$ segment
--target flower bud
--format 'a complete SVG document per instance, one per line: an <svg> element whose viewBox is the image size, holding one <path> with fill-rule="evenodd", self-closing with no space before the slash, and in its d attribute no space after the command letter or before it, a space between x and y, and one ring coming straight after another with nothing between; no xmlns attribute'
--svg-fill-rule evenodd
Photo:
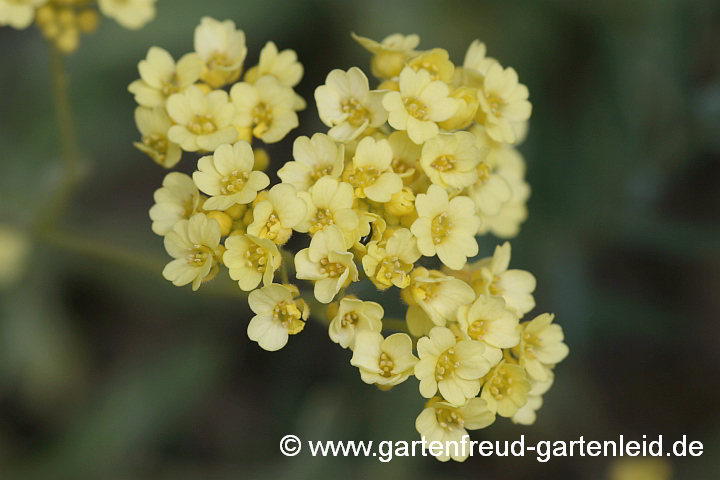
<svg viewBox="0 0 720 480"><path fill-rule="evenodd" d="M235 204L223 212L228 215L234 220L241 219L245 214L247 207L246 205L239 204Z"/></svg>
<svg viewBox="0 0 720 480"><path fill-rule="evenodd" d="M226 236L231 232L233 222L231 217L227 213L220 211L211 211L207 213L207 217L213 219L217 220L220 225L221 236Z"/></svg>
<svg viewBox="0 0 720 480"><path fill-rule="evenodd" d="M373 56L371 62L371 70L373 75L378 78L390 78L398 76L405 66L405 60L406 56L405 52L382 52Z"/></svg>
<svg viewBox="0 0 720 480"><path fill-rule="evenodd" d="M268 153L266 149L262 148L258 148L254 150L254 157L255 159L254 163L253 170L266 171L270 163L270 158Z"/></svg>
<svg viewBox="0 0 720 480"><path fill-rule="evenodd" d="M99 19L98 14L95 10L86 9L78 13L76 21L77 25L79 29L82 33L90 33L94 31L97 27Z"/></svg>
<svg viewBox="0 0 720 480"><path fill-rule="evenodd" d="M414 203L415 197L410 188L404 187L400 192L394 194L389 202L385 204L385 207L388 212L393 215L401 216L410 214L414 209Z"/></svg>
<svg viewBox="0 0 720 480"><path fill-rule="evenodd" d="M378 85L377 90L388 90L400 92L399 83L397 80L386 80L384 81Z"/></svg>

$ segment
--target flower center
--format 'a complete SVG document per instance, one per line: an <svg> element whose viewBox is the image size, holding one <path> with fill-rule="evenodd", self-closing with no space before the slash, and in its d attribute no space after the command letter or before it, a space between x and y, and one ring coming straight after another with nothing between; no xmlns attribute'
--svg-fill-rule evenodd
<svg viewBox="0 0 720 480"><path fill-rule="evenodd" d="M346 271L346 267L339 263L332 263L326 258L320 261L321 266L320 273L323 274L327 274L331 278L335 278L340 276Z"/></svg>
<svg viewBox="0 0 720 480"><path fill-rule="evenodd" d="M253 132L254 136L261 136L268 130L273 118L272 110L268 108L266 104L262 103L258 103L252 110L252 120L254 125Z"/></svg>
<svg viewBox="0 0 720 480"><path fill-rule="evenodd" d="M431 163L431 167L441 172L445 172L454 168L456 160L452 155L443 155L438 157Z"/></svg>
<svg viewBox="0 0 720 480"><path fill-rule="evenodd" d="M464 418L458 414L455 410L446 408L436 408L436 417L439 425L445 429L451 431L455 428L464 428Z"/></svg>
<svg viewBox="0 0 720 480"><path fill-rule="evenodd" d="M357 187L364 188L369 186L373 184L377 180L380 175L379 171L372 167L367 168L361 167L357 167L353 172L348 175L348 179L350 183Z"/></svg>
<svg viewBox="0 0 720 480"><path fill-rule="evenodd" d="M441 381L447 378L454 378L455 374L455 369L461 365L458 361L457 362L454 348L450 348L438 357L435 374L436 377L436 381Z"/></svg>
<svg viewBox="0 0 720 480"><path fill-rule="evenodd" d="M476 340L481 340L486 333L486 325L484 320L476 320L469 326L468 331L468 335L471 339Z"/></svg>
<svg viewBox="0 0 720 480"><path fill-rule="evenodd" d="M485 93L485 97L489 105L492 114L497 117L501 117L503 114L502 110L505 105L505 103L503 99L492 93Z"/></svg>
<svg viewBox="0 0 720 480"><path fill-rule="evenodd" d="M263 248L259 246L253 247L251 246L245 253L247 264L248 267L256 270L259 272L264 273L266 270L268 258L268 254Z"/></svg>
<svg viewBox="0 0 720 480"><path fill-rule="evenodd" d="M313 234L325 228L325 227L333 224L333 217L331 212L328 208L324 210L318 210L315 216L311 220L312 225L309 230L309 234Z"/></svg>
<svg viewBox="0 0 720 480"><path fill-rule="evenodd" d="M279 322L283 327L287 328L289 334L295 334L300 332L304 327L305 323L302 319L302 314L300 309L298 309L296 302L291 300L286 300L277 304L273 312L273 319Z"/></svg>
<svg viewBox="0 0 720 480"><path fill-rule="evenodd" d="M310 174L310 178L315 182L321 178L330 174L332 170L332 167L327 167L321 168L320 166L316 166L311 172Z"/></svg>
<svg viewBox="0 0 720 480"><path fill-rule="evenodd" d="M346 327L351 325L355 325L357 323L358 317L357 313L353 312L348 312L342 317L341 322L340 321L342 327Z"/></svg>
<svg viewBox="0 0 720 480"><path fill-rule="evenodd" d="M391 168L395 173L402 174L408 171L408 170L415 169L415 162L400 158L393 158L391 164Z"/></svg>
<svg viewBox="0 0 720 480"><path fill-rule="evenodd" d="M420 63L416 63L412 65L413 70L417 72L418 70L423 69L427 71L430 75L431 80L440 80L439 73L439 69L438 65L430 62L426 60Z"/></svg>
<svg viewBox="0 0 720 480"><path fill-rule="evenodd" d="M234 63L232 59L230 59L226 53L222 52L214 52L207 63L209 68L211 69L219 67L222 68L227 68L232 67Z"/></svg>
<svg viewBox="0 0 720 480"><path fill-rule="evenodd" d="M506 396L510 396L513 390L512 389L513 379L507 376L507 372L504 368L500 368L495 376L491 379L490 392L497 401L502 400Z"/></svg>
<svg viewBox="0 0 720 480"><path fill-rule="evenodd" d="M194 196L190 195L182 204L182 206L184 210L183 214L183 218L188 218L191 216L195 209L195 200Z"/></svg>
<svg viewBox="0 0 720 480"><path fill-rule="evenodd" d="M413 265L402 262L396 255L392 257L386 257L380 262L378 276L381 282L390 285L393 278L398 278L401 282L409 274L413 267Z"/></svg>
<svg viewBox="0 0 720 480"><path fill-rule="evenodd" d="M477 178L476 185L481 185L485 183L489 179L490 175L490 168L488 164L484 162L480 162L476 167L477 173Z"/></svg>
<svg viewBox="0 0 720 480"><path fill-rule="evenodd" d="M535 359L536 357L534 346L538 345L538 341L537 337L527 332L523 334L524 354L525 356L531 359Z"/></svg>
<svg viewBox="0 0 720 480"><path fill-rule="evenodd" d="M378 366L382 371L381 376L385 378L390 378L392 375L392 371L394 367L394 363L389 355L383 352L379 357Z"/></svg>
<svg viewBox="0 0 720 480"><path fill-rule="evenodd" d="M452 223L449 219L447 212L443 212L443 213L437 216L432 220L431 229L431 233L433 240L434 244L439 244L450 232L452 227Z"/></svg>
<svg viewBox="0 0 720 480"><path fill-rule="evenodd" d="M185 257L188 264L194 266L198 267L204 265L208 258L214 258L214 253L209 247L202 245L197 244L193 246L192 251Z"/></svg>
<svg viewBox="0 0 720 480"><path fill-rule="evenodd" d="M418 282L415 287L412 295L420 300L431 300L438 297L437 291L441 285L442 282L427 283L425 282Z"/></svg>
<svg viewBox="0 0 720 480"><path fill-rule="evenodd" d="M244 187L245 183L249 177L249 172L240 172L236 170L221 180L221 193L225 195L229 195L237 193L242 191Z"/></svg>
<svg viewBox="0 0 720 480"><path fill-rule="evenodd" d="M213 121L212 116L205 114L207 115L195 115L192 121L188 124L187 128L193 133L197 135L207 135L215 132L217 129Z"/></svg>
<svg viewBox="0 0 720 480"><path fill-rule="evenodd" d="M416 119L425 121L429 119L428 109L425 103L415 97L411 97L403 99L403 102L408 113Z"/></svg>
<svg viewBox="0 0 720 480"><path fill-rule="evenodd" d="M166 137L155 133L147 136L143 136L142 142L149 148L158 152L166 152L168 147L168 141Z"/></svg>
<svg viewBox="0 0 720 480"><path fill-rule="evenodd" d="M266 238L273 240L277 237L281 229L281 224L279 219L275 213L272 213L268 218L266 222L262 232L261 237Z"/></svg>
<svg viewBox="0 0 720 480"><path fill-rule="evenodd" d="M162 83L161 93L166 97L179 92L180 90L179 80L176 72L171 73L167 79Z"/></svg>
<svg viewBox="0 0 720 480"><path fill-rule="evenodd" d="M360 127L368 117L368 111L354 98L348 98L341 100L342 111L348 115L347 121L354 127Z"/></svg>

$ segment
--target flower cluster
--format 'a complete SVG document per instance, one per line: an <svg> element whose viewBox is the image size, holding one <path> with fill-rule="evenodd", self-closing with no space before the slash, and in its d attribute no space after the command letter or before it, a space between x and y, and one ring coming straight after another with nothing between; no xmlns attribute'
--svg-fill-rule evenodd
<svg viewBox="0 0 720 480"><path fill-rule="evenodd" d="M523 156L515 148L524 137L531 111L527 88L519 82L515 71L486 56L485 46L477 40L470 45L462 66L455 66L444 49L418 50L419 37L396 34L378 42L362 37L353 37L372 54L371 69L379 84L374 90L362 69L333 70L314 92L318 113L329 132L295 138L291 161L281 161L277 173L282 182L272 186L264 171L270 162L266 151L251 144L279 142L298 124L296 112L306 104L293 90L304 72L293 50L279 51L271 41L261 51L259 63L242 74L246 51L244 34L233 23L204 18L195 33L195 51L175 62L165 51L154 46L139 66L141 78L128 87L140 105L135 116L144 139L137 146L166 168L176 165L184 151L202 154L192 176L172 171L166 177L150 211L153 232L164 237L166 250L173 258L162 274L177 286L190 284L196 290L225 267L243 292L249 292L249 305L255 315L248 324L248 337L270 352L286 346L290 335L301 333L313 307L313 317L328 322L329 339L352 352L350 363L358 368L362 381L385 390L416 376L420 394L428 400L416 423L417 431L429 441L460 441L467 430L487 427L499 416L530 425L554 379L553 369L568 353L562 330L548 313L523 320L534 307L535 278L527 271L510 269L510 243L499 246L491 257L469 262L479 251L476 235L490 233L505 239L515 235L526 215L525 203L529 195ZM407 306L405 320L387 319L382 305L350 294L366 279L382 293L393 289ZM290 253L287 244L294 233L307 234L306 247ZM450 449L437 458L464 461L468 451Z"/></svg>
<svg viewBox="0 0 720 480"><path fill-rule="evenodd" d="M251 175L256 158L264 156L250 149L249 144L254 137L266 143L278 142L298 125L297 111L305 108L306 104L293 90L303 76L303 68L293 50L279 51L273 42L268 42L261 52L258 64L244 72L244 81L240 81L247 52L244 32L237 29L232 20L221 22L205 16L194 32L194 50L175 61L167 51L153 46L138 67L140 78L127 87L139 105L135 112L135 120L143 139L134 145L165 168L175 167L184 152L215 153L197 163L199 172L193 177L199 189L211 197L212 210L225 210L233 205L245 205L255 199L255 193L269 185L267 175L256 171ZM227 175L234 172L237 177L230 180Z"/></svg>
<svg viewBox="0 0 720 480"><path fill-rule="evenodd" d="M80 35L93 32L98 24L98 11L104 15L115 20L122 26L129 29L139 29L152 20L155 16L155 4L157 0L0 0L0 26L10 26L16 29L24 29L35 23L47 39L53 43L58 50L64 53L70 53L77 49Z"/></svg>

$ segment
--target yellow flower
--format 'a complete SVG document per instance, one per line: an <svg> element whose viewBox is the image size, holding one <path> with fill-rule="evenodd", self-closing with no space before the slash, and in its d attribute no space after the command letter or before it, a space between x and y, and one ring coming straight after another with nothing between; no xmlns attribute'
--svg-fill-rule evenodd
<svg viewBox="0 0 720 480"><path fill-rule="evenodd" d="M237 132L231 124L235 111L233 105L229 102L227 93L221 90L215 90L206 95L200 88L191 85L182 92L171 95L167 101L167 110L170 117L176 124L170 127L168 131L168 138L175 143L179 144L183 150L190 152L201 151L212 151L222 144L234 142L237 137Z"/></svg>
<svg viewBox="0 0 720 480"><path fill-rule="evenodd" d="M427 314L433 323L439 326L443 326L449 321L454 321L459 307L472 302L475 298L475 293L469 285L457 278L445 275L438 271L429 271L424 268L416 268L411 274L411 284L409 288L403 291L403 298L411 305L419 305Z"/></svg>
<svg viewBox="0 0 720 480"><path fill-rule="evenodd" d="M314 294L317 300L323 303L330 303L340 289L346 286L351 282L358 280L358 271L353 259L353 254L347 251L342 231L336 226L332 225L326 229L318 232L313 236L309 247L298 252L295 257L296 278L315 281Z"/></svg>
<svg viewBox="0 0 720 480"><path fill-rule="evenodd" d="M156 13L155 4L156 0L98 0L98 6L101 12L106 16L114 19L122 26L128 29L139 29L154 19Z"/></svg>
<svg viewBox="0 0 720 480"><path fill-rule="evenodd" d="M380 290L386 289L393 285L399 288L405 288L410 285L411 278L409 274L414 264L421 256L416 245L416 240L409 230L402 228L395 231L388 241L385 247L379 247L377 242L372 242L368 245L367 254L363 257L362 262L365 273Z"/></svg>
<svg viewBox="0 0 720 480"><path fill-rule="evenodd" d="M293 50L289 49L279 52L274 42L270 41L265 46L260 53L258 65L248 70L245 75L245 82L254 83L263 76L268 75L275 77L282 86L289 87L294 87L299 83L302 78L304 71L302 64L297 61L297 53Z"/></svg>
<svg viewBox="0 0 720 480"><path fill-rule="evenodd" d="M477 173L476 180L472 185L468 186L467 195L474 201L479 214L491 216L498 215L501 211L503 206L512 200L513 191L509 183L500 175L495 172L484 162L480 162L475 169Z"/></svg>
<svg viewBox="0 0 720 480"><path fill-rule="evenodd" d="M502 349L515 347L521 339L518 330L518 319L516 315L505 308L505 303L502 298L480 295L472 305L461 306L458 310L457 319L464 335L470 339L483 342L486 346L485 355L494 367L503 357Z"/></svg>
<svg viewBox="0 0 720 480"><path fill-rule="evenodd" d="M329 335L331 340L345 348L353 349L355 344L355 337L357 333L363 330L370 330L376 332L381 332L382 328L382 320L384 313L382 306L374 302L364 301L354 298L345 297L340 300L337 312L334 316L329 326Z"/></svg>
<svg viewBox="0 0 720 480"><path fill-rule="evenodd" d="M199 26L196 27L194 35L194 49L200 56L205 63L206 69L201 79L213 88L219 88L239 80L247 52L244 32L236 29L235 23L230 19L222 22L208 17L203 17Z"/></svg>
<svg viewBox="0 0 720 480"><path fill-rule="evenodd" d="M551 387L554 381L553 371L548 369L547 380L542 382L537 381L530 378L531 384L531 388L528 394L528 401L523 407L519 408L515 414L511 417L511 421L516 424L525 425L531 425L535 423L536 419L536 413L543 405L543 396Z"/></svg>
<svg viewBox="0 0 720 480"><path fill-rule="evenodd" d="M351 365L358 367L360 372L362 381L368 384L376 384L380 386L391 387L402 383L413 373L413 369L418 360L412 353L412 340L407 334L401 333L393 334L384 339L381 333L371 330L363 330L356 333L352 357L350 361Z"/></svg>
<svg viewBox="0 0 720 480"><path fill-rule="evenodd" d="M543 396L533 396L529 395L526 404L518 409L515 414L511 417L511 421L515 424L524 425L528 426L534 424L537 418L536 413L543 405Z"/></svg>
<svg viewBox="0 0 720 480"><path fill-rule="evenodd" d="M492 257L487 257L476 262L471 265L472 276L471 283L477 294L484 294L502 297L506 303L506 307L520 318L534 308L535 302L532 292L536 289L536 282L535 277L527 271L508 268L511 256L511 246L509 242L505 242L502 246L497 246Z"/></svg>
<svg viewBox="0 0 720 480"><path fill-rule="evenodd" d="M423 255L432 257L436 254L445 265L454 270L460 270L465 264L468 258L478 254L478 245L475 237L480 221L475 215L475 206L470 198L463 196L458 196L449 201L447 191L443 188L436 185L430 185L427 194L418 195L415 204L418 216L411 226L411 230L418 240L418 248Z"/></svg>
<svg viewBox="0 0 720 480"><path fill-rule="evenodd" d="M525 405L528 399L528 394L531 388L531 384L528 380L524 369L518 365L507 363L504 359L486 375L481 395L481 398L486 401L490 410L496 413L500 416L509 418L515 415L519 409Z"/></svg>
<svg viewBox="0 0 720 480"><path fill-rule="evenodd" d="M436 458L441 461L447 461L451 459L461 462L466 460L470 451L470 442L467 430L473 430L485 428L495 422L495 414L489 410L485 401L479 398L471 398L465 405L457 406L445 401L439 396L435 396L428 401L424 409L417 418L415 423L416 429L421 436L429 444L433 442L440 442L445 445L443 451Z"/></svg>
<svg viewBox="0 0 720 480"><path fill-rule="evenodd" d="M421 144L437 135L439 131L437 123L447 120L452 117L460 106L460 102L456 99L449 97L449 87L443 82L437 80L433 81L429 73L424 69L416 72L410 67L406 67L400 75L400 92L391 91L386 93L383 99L383 106L389 112L388 121L390 126L398 130L406 130L410 139L417 144Z"/></svg>
<svg viewBox="0 0 720 480"><path fill-rule="evenodd" d="M468 132L461 131L453 134L441 134L427 141L423 146L420 164L432 183L446 189L461 189L474 184L478 180L476 167L484 157L484 153L476 147L476 139L474 135Z"/></svg>
<svg viewBox="0 0 720 480"><path fill-rule="evenodd" d="M449 60L449 53L445 50L441 48L436 48L429 51L423 52L414 57L406 64L416 71L423 69L429 72L432 80L439 80L448 83L452 80L455 67L453 63Z"/></svg>
<svg viewBox="0 0 720 480"><path fill-rule="evenodd" d="M503 69L501 65L496 63L489 68L484 80L482 90L478 91L478 100L480 107L478 114L482 113L484 121L480 122L486 126L488 135L497 141L503 141L507 143L514 143L518 140L513 124L521 123L527 121L531 114L532 106L528 100L529 94L527 87L518 83L518 77L516 71L512 68Z"/></svg>
<svg viewBox="0 0 720 480"><path fill-rule="evenodd" d="M526 369L530 378L542 382L547 381L549 369L566 358L569 353L569 347L563 342L564 334L561 326L553 323L554 315L546 313L538 316L531 321L521 323L520 342L512 352L520 359L520 365Z"/></svg>
<svg viewBox="0 0 720 480"><path fill-rule="evenodd" d="M320 118L325 125L331 128L328 135L335 140L342 142L347 142L355 139L365 132L367 128L378 128L387 121L387 111L383 108L382 103L384 92L369 90L369 82L363 71L356 67L352 67L347 72L337 69L330 72L327 77L325 84L318 87L315 91L315 98Z"/></svg>
<svg viewBox="0 0 720 480"><path fill-rule="evenodd" d="M204 199L200 194L192 179L188 175L178 172L171 172L166 175L160 189L156 190L153 197L155 201L149 212L152 222L152 229L154 233L163 236L170 232L178 221L189 218L196 213L200 212Z"/></svg>
<svg viewBox="0 0 720 480"><path fill-rule="evenodd" d="M261 348L268 351L277 351L287 344L289 335L293 335L302 331L309 314L309 309L306 303L300 298L294 299L297 289L291 289L284 285L272 284L251 292L248 298L248 303L252 311L256 314L251 320L248 326L247 332L250 339L258 343Z"/></svg>
<svg viewBox="0 0 720 480"><path fill-rule="evenodd" d="M294 161L287 162L277 172L280 179L285 183L292 184L299 192L307 192L321 177L330 176L334 178L339 178L344 168L344 144L337 145L328 135L317 133L310 138L303 136L296 138L293 145L293 155Z"/></svg>
<svg viewBox="0 0 720 480"><path fill-rule="evenodd" d="M25 233L8 225L0 224L0 289L9 287L19 280L25 270L27 263L27 258L30 252L30 241Z"/></svg>
<svg viewBox="0 0 720 480"><path fill-rule="evenodd" d="M193 180L201 191L210 196L203 207L207 210L224 210L236 204L246 204L251 202L257 197L257 192L269 186L269 178L265 173L253 170L254 158L252 149L246 141L239 141L233 145L227 144L221 145L215 150L214 154L200 158L198 162L198 171L193 173Z"/></svg>
<svg viewBox="0 0 720 480"><path fill-rule="evenodd" d="M150 107L164 106L166 101L170 95L181 92L186 88L198 81L204 70L204 64L201 58L195 53L186 54L176 63L170 54L165 50L159 47L150 47L146 59L139 61L138 70L141 78L132 82L128 87L129 92L134 94L136 102L141 106Z"/></svg>
<svg viewBox="0 0 720 480"><path fill-rule="evenodd" d="M359 198L367 198L373 201L383 203L390 201L393 195L403 189L402 179L391 170L392 156L392 150L387 139L376 140L371 137L365 137L359 143L351 164L346 168L343 174L343 178L355 187L355 196Z"/></svg>
<svg viewBox="0 0 720 480"><path fill-rule="evenodd" d="M297 195L306 202L308 208L306 218L294 228L299 232L308 232L311 236L334 225L339 228L343 235L346 247L350 248L356 242L359 223L358 215L352 208L354 199L352 186L345 182L341 182L330 176L324 176L318 180L309 192L301 192Z"/></svg>
<svg viewBox="0 0 720 480"><path fill-rule="evenodd" d="M419 36L415 34L405 36L401 34L393 34L388 36L379 43L366 37L361 37L352 33L352 38L362 45L365 49L372 53L371 68L372 74L377 78L390 78L399 75L405 65L405 61L413 54L420 41Z"/></svg>
<svg viewBox="0 0 720 480"><path fill-rule="evenodd" d="M164 108L160 107L156 107L152 109L144 107L137 107L135 111L135 118L136 124L142 136L142 141L132 143L136 148L149 156L158 164L166 168L172 168L178 163L182 155L182 150L179 145L170 141L166 136L171 125L171 121Z"/></svg>
<svg viewBox="0 0 720 480"><path fill-rule="evenodd" d="M241 290L248 291L254 290L262 280L264 287L272 284L274 273L283 261L277 247L272 241L252 235L234 235L225 240L226 251L223 257L223 262L229 269L230 278L237 281Z"/></svg>
<svg viewBox="0 0 720 480"><path fill-rule="evenodd" d="M423 146L412 142L405 131L395 131L387 138L392 150L393 156L391 166L393 171L401 177L405 186L413 187L419 178L422 172L419 162L422 155L422 150Z"/></svg>
<svg viewBox="0 0 720 480"><path fill-rule="evenodd" d="M483 75L486 75L491 66L497 63L496 59L486 56L487 50L486 45L481 41L476 39L471 44L468 49L464 58L463 67L477 72Z"/></svg>
<svg viewBox="0 0 720 480"><path fill-rule="evenodd" d="M416 196L412 193L412 189L408 187L404 187L403 189L392 196L391 200L384 205L386 212L393 216L407 216L415 213L414 201Z"/></svg>
<svg viewBox="0 0 720 480"><path fill-rule="evenodd" d="M263 76L253 84L244 82L233 85L230 94L236 111L233 123L236 127L245 128L251 128L253 135L266 143L275 143L284 138L290 131L298 126L298 117L293 109L295 94L291 88L282 86L274 76Z"/></svg>
<svg viewBox="0 0 720 480"><path fill-rule="evenodd" d="M492 139L487 133L487 129L483 125L475 124L469 130L476 138L476 145L482 150L487 151L487 155L484 161L492 171L503 177L509 182L515 180L520 180L524 179L526 168L526 163L524 158L520 152L512 145L502 142L498 142Z"/></svg>
<svg viewBox="0 0 720 480"><path fill-rule="evenodd" d="M417 349L420 360L415 366L414 373L420 381L419 391L426 398L431 398L439 391L446 401L455 405L464 405L467 400L477 396L480 391L481 383L480 379L488 373L490 365L483 355L485 347L483 343L472 340L463 340L458 342L450 329L438 326L433 328L427 337L423 337L418 340Z"/></svg>
<svg viewBox="0 0 720 480"><path fill-rule="evenodd" d="M455 114L447 120L437 123L441 129L449 131L465 129L473 123L479 106L477 99L477 89L462 86L452 91L450 96L458 100L459 104L458 108Z"/></svg>
<svg viewBox="0 0 720 480"><path fill-rule="evenodd" d="M0 0L0 26L8 25L16 29L25 29L32 23L35 16L35 10L50 0Z"/></svg>
<svg viewBox="0 0 720 480"><path fill-rule="evenodd" d="M527 202L530 195L530 188L526 181L521 180L509 181L509 184L513 192L510 201L502 205L499 212L495 215L486 215L478 211L478 215L481 220L481 225L478 231L479 235L490 233L500 238L514 238L519 232L520 226L528 217Z"/></svg>
<svg viewBox="0 0 720 480"><path fill-rule="evenodd" d="M292 185L280 183L270 188L268 200L258 201L253 210L253 222L246 228L249 234L268 239L279 245L285 244L292 234L292 229L305 219L308 208L306 203L303 199L298 197L296 189Z"/></svg>
<svg viewBox="0 0 720 480"><path fill-rule="evenodd" d="M175 259L165 266L162 276L177 286L183 286L192 282L192 289L197 290L202 282L211 280L217 273L219 269L218 263L221 259L224 248L220 244L220 225L216 220L210 219L203 213L194 214L189 220L183 219L177 222L172 229L164 238L165 249Z"/></svg>

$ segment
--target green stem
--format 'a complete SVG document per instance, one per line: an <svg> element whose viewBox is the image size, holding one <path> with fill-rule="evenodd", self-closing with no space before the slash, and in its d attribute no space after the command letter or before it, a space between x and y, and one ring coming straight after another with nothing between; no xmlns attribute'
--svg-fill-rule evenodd
<svg viewBox="0 0 720 480"><path fill-rule="evenodd" d="M116 264L155 276L161 273L167 262L149 254L138 252L118 245L90 240L81 235L53 230L44 230L36 233L37 240L51 247L57 248L84 256L93 259Z"/></svg>
<svg viewBox="0 0 720 480"><path fill-rule="evenodd" d="M120 245L88 239L81 235L50 229L36 232L35 239L51 248L56 248L92 259L141 272L153 277L160 278L162 271L168 260L159 258L151 254L134 250ZM301 289L301 294L310 307L311 319L326 326L329 322L326 314L328 306L315 300L312 290ZM234 282L230 284L221 284L199 289L202 294L226 297L246 297L247 293L240 290ZM385 318L383 322L383 330L394 332L400 332L409 333L405 319ZM282 268L281 273L284 283L287 283L287 269ZM341 299L345 293L343 288L336 298Z"/></svg>
<svg viewBox="0 0 720 480"><path fill-rule="evenodd" d="M63 54L50 43L50 69L52 89L52 94L60 142L64 170L63 179L57 190L50 201L41 221L42 227L49 227L56 221L65 209L70 200L74 188L78 179L78 164L79 152L73 119L69 91L69 80L65 70Z"/></svg>

